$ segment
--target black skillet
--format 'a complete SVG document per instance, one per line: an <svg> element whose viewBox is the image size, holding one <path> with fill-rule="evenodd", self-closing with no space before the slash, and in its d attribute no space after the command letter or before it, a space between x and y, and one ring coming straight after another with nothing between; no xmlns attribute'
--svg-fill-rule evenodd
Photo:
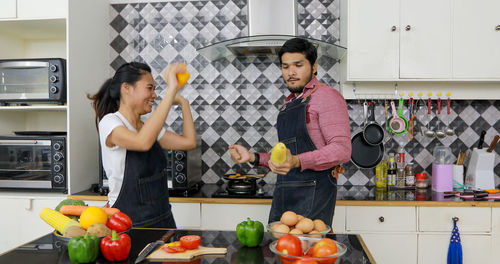
<svg viewBox="0 0 500 264"><path fill-rule="evenodd" d="M368 107L368 120L365 125L363 131L363 135L364 139L368 144L373 145L378 145L382 143L384 138L384 131L382 127L375 121L375 111L374 113L375 106L373 102L369 102Z"/></svg>
<svg viewBox="0 0 500 264"><path fill-rule="evenodd" d="M363 135L364 129L354 135L351 141L352 143L352 148L351 161L357 166L361 168L366 168L366 169L375 167L383 159L384 153L384 144L372 145L368 144L365 140ZM367 122L366 118L367 112L367 103L364 103L364 113L365 123Z"/></svg>

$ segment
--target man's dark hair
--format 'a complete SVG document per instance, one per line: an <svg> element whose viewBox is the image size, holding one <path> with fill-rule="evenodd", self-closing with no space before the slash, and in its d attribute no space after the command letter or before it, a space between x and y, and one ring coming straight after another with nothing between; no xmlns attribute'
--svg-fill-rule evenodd
<svg viewBox="0 0 500 264"><path fill-rule="evenodd" d="M280 65L282 62L282 55L287 52L292 53L301 53L305 55L306 59L310 62L311 66L312 67L316 61L317 57L317 52L316 48L312 43L305 39L301 38L293 38L288 40L287 40L280 49L278 56L279 54Z"/></svg>

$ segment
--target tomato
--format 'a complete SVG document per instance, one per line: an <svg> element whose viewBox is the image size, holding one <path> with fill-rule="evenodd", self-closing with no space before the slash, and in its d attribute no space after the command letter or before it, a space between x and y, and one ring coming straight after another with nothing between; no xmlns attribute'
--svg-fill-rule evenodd
<svg viewBox="0 0 500 264"><path fill-rule="evenodd" d="M313 246L313 256L316 257L324 257L332 255L337 253L338 249L336 243L332 240L328 238L323 238ZM335 258L330 258L319 261L319 263L326 264L330 263L334 263L337 259L337 257L333 257Z"/></svg>
<svg viewBox="0 0 500 264"><path fill-rule="evenodd" d="M185 235L187 236L182 236L180 239L180 244L183 248L190 249L195 249L199 247L201 243L201 237L197 235Z"/></svg>
<svg viewBox="0 0 500 264"><path fill-rule="evenodd" d="M314 256L313 255L313 251L314 247L310 247L304 255L310 257Z"/></svg>
<svg viewBox="0 0 500 264"><path fill-rule="evenodd" d="M185 252L186 250L185 248L178 246L165 246L167 247L162 247L162 251L163 250L168 253L174 253Z"/></svg>
<svg viewBox="0 0 500 264"><path fill-rule="evenodd" d="M293 264L318 264L318 261L311 259L301 259L294 261Z"/></svg>
<svg viewBox="0 0 500 264"><path fill-rule="evenodd" d="M283 236L279 239L277 243L276 248L279 252L289 255L297 256L301 256L303 255L302 246L300 239L293 235L289 234Z"/></svg>

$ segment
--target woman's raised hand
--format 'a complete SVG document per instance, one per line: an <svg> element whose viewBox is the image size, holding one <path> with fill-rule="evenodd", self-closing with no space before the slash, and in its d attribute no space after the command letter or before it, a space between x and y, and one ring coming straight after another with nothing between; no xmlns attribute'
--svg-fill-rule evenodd
<svg viewBox="0 0 500 264"><path fill-rule="evenodd" d="M183 85L179 85L177 78L177 73L182 73L186 72L186 68L185 64L181 63L175 63L167 66L163 75L163 77L165 80L168 86L168 90L172 89L172 92L178 93L176 92L180 91L183 87Z"/></svg>
<svg viewBox="0 0 500 264"><path fill-rule="evenodd" d="M187 102L187 99L183 97L180 93L177 93L175 96L174 101L173 99L173 104L177 104L180 105L185 102Z"/></svg>

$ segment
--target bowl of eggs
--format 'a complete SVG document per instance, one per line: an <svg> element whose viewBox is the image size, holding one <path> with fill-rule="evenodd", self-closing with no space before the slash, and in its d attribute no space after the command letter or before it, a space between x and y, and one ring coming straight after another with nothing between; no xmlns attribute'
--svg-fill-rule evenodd
<svg viewBox="0 0 500 264"><path fill-rule="evenodd" d="M284 235L288 234L292 234L299 237L325 237L327 233L331 232L331 227L325 224L322 220L318 219L313 220L303 216L297 214L292 211L287 211L282 214L280 221L272 222L267 225L267 231L270 232L275 239L278 239Z"/></svg>

